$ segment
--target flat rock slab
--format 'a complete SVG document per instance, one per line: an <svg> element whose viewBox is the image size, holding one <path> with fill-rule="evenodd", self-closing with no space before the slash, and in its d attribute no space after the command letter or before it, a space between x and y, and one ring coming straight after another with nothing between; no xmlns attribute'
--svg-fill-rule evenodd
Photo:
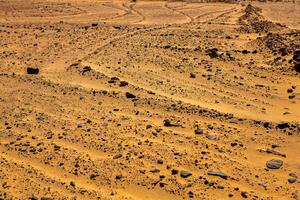
<svg viewBox="0 0 300 200"><path fill-rule="evenodd" d="M212 176L216 176L220 177L224 179L227 179L229 177L227 175L221 172L216 171L212 170L209 170L207 174Z"/></svg>
<svg viewBox="0 0 300 200"><path fill-rule="evenodd" d="M182 178L186 178L192 175L193 174L187 171L183 170L181 172L180 170L180 175Z"/></svg>
<svg viewBox="0 0 300 200"><path fill-rule="evenodd" d="M207 137L206 138L210 140L216 140L218 138L216 137L218 136L209 134L205 136Z"/></svg>
<svg viewBox="0 0 300 200"><path fill-rule="evenodd" d="M273 169L278 169L283 165L283 161L278 159L274 159L267 161L266 165L268 167L266 168Z"/></svg>

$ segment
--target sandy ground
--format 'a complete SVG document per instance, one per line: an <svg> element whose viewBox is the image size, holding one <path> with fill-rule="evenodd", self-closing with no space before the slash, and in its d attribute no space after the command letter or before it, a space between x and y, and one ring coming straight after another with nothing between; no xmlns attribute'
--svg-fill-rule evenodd
<svg viewBox="0 0 300 200"><path fill-rule="evenodd" d="M300 46L300 3L255 3L251 6L244 4L169 2L155 1L65 1L0 0L0 195L0 199L206 199L299 199L300 183L300 69L296 69L295 55ZM28 74L26 69L31 66L39 68L39 74Z"/></svg>

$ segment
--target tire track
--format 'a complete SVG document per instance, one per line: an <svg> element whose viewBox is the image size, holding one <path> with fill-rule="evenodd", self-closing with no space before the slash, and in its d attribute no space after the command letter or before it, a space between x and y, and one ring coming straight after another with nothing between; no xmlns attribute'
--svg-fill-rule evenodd
<svg viewBox="0 0 300 200"><path fill-rule="evenodd" d="M175 9L177 8L173 8L168 5L168 2L166 2L164 6L166 9L171 10L176 13L180 15L181 15L185 16L188 20L188 22L182 24L186 24L191 23L195 20L190 16L181 11L177 10Z"/></svg>
<svg viewBox="0 0 300 200"><path fill-rule="evenodd" d="M232 8L230 9L218 11L209 12L198 16L194 19L196 20L201 19L199 18L215 14L222 12L226 12L224 13L223 13L219 15L218 16L211 19L206 20L203 22L197 22L200 23L206 23L212 20L214 20L221 16L222 15L230 13L236 10L236 8Z"/></svg>
<svg viewBox="0 0 300 200"><path fill-rule="evenodd" d="M122 6L125 8L123 9L116 6L111 5L107 3L104 3L101 5L115 9L121 10L125 12L122 14L117 15L112 17L103 18L100 20L110 20L120 18L125 16L131 13L131 11L124 6L124 3L122 3ZM113 2L108 2L111 3Z"/></svg>
<svg viewBox="0 0 300 200"><path fill-rule="evenodd" d="M141 19L135 22L132 23L134 24L140 23L144 21L145 21L146 17L139 11L134 8L135 5L136 7L136 3L132 3L134 4L130 4L128 7L128 9L129 9L134 13L135 13L141 17Z"/></svg>
<svg viewBox="0 0 300 200"><path fill-rule="evenodd" d="M102 49L108 46L113 43L125 38L132 37L138 34L145 33L145 32L149 32L157 30L160 30L164 28L169 27L169 25L164 25L162 26L154 27L142 29L128 33L118 36L115 37L111 39L104 44L97 48L93 51L81 59L81 60L85 60L89 59L92 55L97 54Z"/></svg>

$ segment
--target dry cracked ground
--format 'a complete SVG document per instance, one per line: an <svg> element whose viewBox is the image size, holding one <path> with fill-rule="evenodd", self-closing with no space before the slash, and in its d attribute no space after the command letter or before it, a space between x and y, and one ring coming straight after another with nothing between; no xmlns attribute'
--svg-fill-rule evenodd
<svg viewBox="0 0 300 200"><path fill-rule="evenodd" d="M300 2L269 3L207 3L148 1L99 1L51 0L47 1L17 0L0 0L0 189L0 199L154 199L299 199L300 194Z"/></svg>

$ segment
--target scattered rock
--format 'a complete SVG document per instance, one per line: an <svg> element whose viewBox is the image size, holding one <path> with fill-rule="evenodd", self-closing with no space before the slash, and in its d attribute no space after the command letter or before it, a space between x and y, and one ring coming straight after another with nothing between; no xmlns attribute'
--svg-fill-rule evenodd
<svg viewBox="0 0 300 200"><path fill-rule="evenodd" d="M277 124L277 128L281 129L285 129L290 127L289 123L285 122L282 122Z"/></svg>
<svg viewBox="0 0 300 200"><path fill-rule="evenodd" d="M280 156L285 157L286 157L286 154L281 153L268 148L266 149L260 149L257 151L264 152L271 154Z"/></svg>
<svg viewBox="0 0 300 200"><path fill-rule="evenodd" d="M266 165L268 167L266 168L273 169L280 169L278 168L282 167L283 163L283 161L278 159L274 159L267 161Z"/></svg>
<svg viewBox="0 0 300 200"><path fill-rule="evenodd" d="M178 170L174 169L172 169L171 172L172 175L174 175L178 174Z"/></svg>
<svg viewBox="0 0 300 200"><path fill-rule="evenodd" d="M180 175L182 178L186 178L192 175L190 172L183 170L181 170L180 173Z"/></svg>
<svg viewBox="0 0 300 200"><path fill-rule="evenodd" d="M116 175L115 178L117 180L119 180L124 177L120 174Z"/></svg>
<svg viewBox="0 0 300 200"><path fill-rule="evenodd" d="M85 66L84 68L83 66L82 74L83 74L92 70L93 69L89 66Z"/></svg>
<svg viewBox="0 0 300 200"><path fill-rule="evenodd" d="M207 139L212 140L216 140L217 138L217 136L215 135L207 134L206 137Z"/></svg>
<svg viewBox="0 0 300 200"><path fill-rule="evenodd" d="M196 78L196 74L192 73L190 73L190 78Z"/></svg>
<svg viewBox="0 0 300 200"><path fill-rule="evenodd" d="M197 127L194 132L195 132L196 135L203 134L204 133L202 129L198 127Z"/></svg>
<svg viewBox="0 0 300 200"><path fill-rule="evenodd" d="M288 182L290 183L294 183L298 180L296 179L298 178L292 177L288 179Z"/></svg>
<svg viewBox="0 0 300 200"><path fill-rule="evenodd" d="M293 60L297 62L300 62L300 50L296 50L295 52L294 50Z"/></svg>
<svg viewBox="0 0 300 200"><path fill-rule="evenodd" d="M72 181L70 182L70 186L75 187L75 183L76 182Z"/></svg>
<svg viewBox="0 0 300 200"><path fill-rule="evenodd" d="M281 56L285 56L288 55L288 50L285 46L284 48L279 49L279 51L281 54Z"/></svg>
<svg viewBox="0 0 300 200"><path fill-rule="evenodd" d="M244 198L248 198L248 196L247 192L241 192L241 196Z"/></svg>
<svg viewBox="0 0 300 200"><path fill-rule="evenodd" d="M38 74L39 72L39 68L37 67L27 67L27 74Z"/></svg>
<svg viewBox="0 0 300 200"><path fill-rule="evenodd" d="M298 63L294 65L295 72L296 70L299 74L300 72L300 63Z"/></svg>
<svg viewBox="0 0 300 200"><path fill-rule="evenodd" d="M159 164L163 164L163 160L162 159L158 159L157 162Z"/></svg>
<svg viewBox="0 0 300 200"><path fill-rule="evenodd" d="M110 83L114 83L120 80L118 77L111 77L111 79L107 82Z"/></svg>
<svg viewBox="0 0 300 200"><path fill-rule="evenodd" d="M118 86L123 87L124 87L128 85L128 82L124 81L120 81L120 85Z"/></svg>
<svg viewBox="0 0 300 200"><path fill-rule="evenodd" d="M169 127L177 127L181 126L181 124L177 122L176 123L171 121L170 119L165 119L164 122L164 126Z"/></svg>
<svg viewBox="0 0 300 200"><path fill-rule="evenodd" d="M133 94L128 92L125 93L127 94L125 94L127 98L135 98L137 97Z"/></svg>
<svg viewBox="0 0 300 200"><path fill-rule="evenodd" d="M122 157L122 154L118 153L119 154L114 155L113 159L118 159Z"/></svg>
<svg viewBox="0 0 300 200"><path fill-rule="evenodd" d="M227 179L229 177L227 175L221 172L216 171L212 170L209 170L207 174L212 176L216 176L220 177L224 179Z"/></svg>
<svg viewBox="0 0 300 200"><path fill-rule="evenodd" d="M206 55L210 56L210 58L217 58L218 56L218 49L217 48L213 48L211 49L207 49L206 51Z"/></svg>
<svg viewBox="0 0 300 200"><path fill-rule="evenodd" d="M150 172L153 173L159 173L161 171L159 169L155 168L153 169L151 169Z"/></svg>

